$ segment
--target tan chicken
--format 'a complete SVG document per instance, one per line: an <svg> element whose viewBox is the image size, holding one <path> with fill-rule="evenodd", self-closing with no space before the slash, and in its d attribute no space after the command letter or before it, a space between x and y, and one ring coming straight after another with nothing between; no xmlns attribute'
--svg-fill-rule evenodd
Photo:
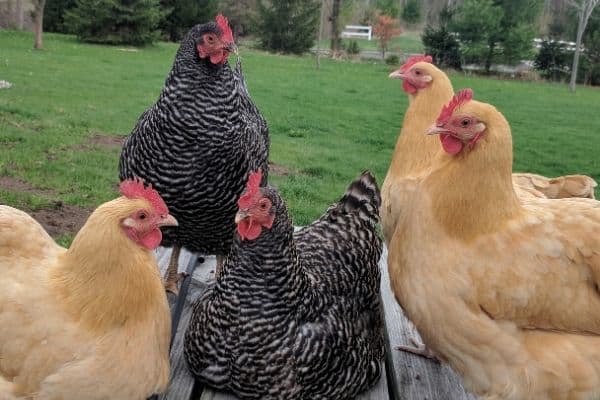
<svg viewBox="0 0 600 400"><path fill-rule="evenodd" d="M29 399L143 399L166 388L169 371L170 312L153 251L161 241L160 227L177 225L158 193L136 181L124 181L120 188L123 196L99 206L91 215L68 250L57 245L38 223L25 213L7 206L0 207L0 399L24 398Z"/></svg>
<svg viewBox="0 0 600 400"><path fill-rule="evenodd" d="M424 136L423 132L434 122L442 108L454 95L452 84L445 73L432 64L432 57L420 55L411 57L398 70L391 73L389 77L403 79L402 86L409 98L409 106L406 111L400 135L397 141L390 165L381 190L382 196L381 219L384 236L388 245L394 232L397 220L407 199L413 192L415 185L429 169L433 156L439 149L439 143L432 138ZM593 198L596 183L593 179L583 175L571 175L555 178L547 178L539 175L515 173L513 179L519 198L540 197L556 198L571 197Z"/></svg>
<svg viewBox="0 0 600 400"><path fill-rule="evenodd" d="M519 199L512 186L512 142L510 128L504 117L493 106L472 100L472 92L468 90L457 94L429 131L438 134L443 150L434 158L431 171L416 188L411 203L403 205L412 211L402 214L390 245L388 262L392 286L397 299L422 336L425 344L440 359L450 364L463 378L465 386L484 399L506 399L591 400L600 394L600 201L576 198L551 200L541 198Z"/></svg>

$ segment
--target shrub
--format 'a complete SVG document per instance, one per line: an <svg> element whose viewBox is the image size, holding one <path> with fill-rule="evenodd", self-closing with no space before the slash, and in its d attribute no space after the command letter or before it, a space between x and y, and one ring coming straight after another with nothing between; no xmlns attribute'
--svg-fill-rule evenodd
<svg viewBox="0 0 600 400"><path fill-rule="evenodd" d="M353 40L352 40L348 42L346 46L346 52L351 55L355 55L360 53L360 48L357 41Z"/></svg>
<svg viewBox="0 0 600 400"><path fill-rule="evenodd" d="M572 52L567 51L564 45L556 41L543 40L541 44L540 50L535 58L534 63L535 69L539 71L544 78L556 81L565 80L569 75L569 65L572 60Z"/></svg>
<svg viewBox="0 0 600 400"><path fill-rule="evenodd" d="M461 69L460 45L454 36L443 26L437 30L427 25L422 36L422 41L425 48L425 52L433 57L435 63L440 66Z"/></svg>
<svg viewBox="0 0 600 400"><path fill-rule="evenodd" d="M391 55L390 55L385 59L385 63L389 65L398 65L399 63L399 58L397 55L393 54Z"/></svg>

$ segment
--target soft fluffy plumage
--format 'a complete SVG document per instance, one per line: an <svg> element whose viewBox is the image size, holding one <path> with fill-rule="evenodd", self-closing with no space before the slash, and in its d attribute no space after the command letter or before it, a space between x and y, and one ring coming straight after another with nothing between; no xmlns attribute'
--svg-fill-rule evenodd
<svg viewBox="0 0 600 400"><path fill-rule="evenodd" d="M397 222L403 212L408 210L404 205L414 193L415 185L428 173L434 156L439 150L439 142L435 139L424 135L425 130L435 121L444 105L451 100L454 93L452 85L446 74L431 63L431 56L413 56L398 70L389 75L393 78L403 79L403 88L409 98L409 106L405 114L400 135L397 141L389 168L382 187L382 198L381 221L385 240L389 244L396 227ZM523 173L513 173L513 182L519 198L541 197L554 198L574 197L593 198L596 183L593 179L583 175L569 175L556 178L548 178L538 175Z"/></svg>
<svg viewBox="0 0 600 400"><path fill-rule="evenodd" d="M459 137L465 144L459 154L451 155L441 151L434 161L431 172L418 186L412 202L405 205L412 212L403 214L391 243L388 261L392 285L396 297L417 328L428 348L462 375L465 385L484 399L508 399L591 400L600 394L600 291L600 202L588 199L519 199L515 193L512 180L512 144L509 124L493 106L472 100L455 108L452 122L438 125L434 130L442 132L449 127L457 128L465 120L474 121L471 125L484 129L475 144L469 145L467 136Z"/></svg>
<svg viewBox="0 0 600 400"><path fill-rule="evenodd" d="M260 197L269 199L274 219L270 228L264 228L256 240L243 240L237 234L231 254L226 259L221 278L196 304L186 335L185 352L190 369L200 380L218 388L227 388L243 398L256 399L350 399L374 384L380 377L380 361L383 356L382 317L380 313L378 260L381 253L381 242L376 233L377 214L380 203L379 191L371 174L365 173L350 185L345 195L315 222L295 233L285 204L276 190L270 187L260 188Z"/></svg>
<svg viewBox="0 0 600 400"><path fill-rule="evenodd" d="M152 220L153 206L145 200L121 197L99 207L90 217L67 250L57 245L37 222L23 212L7 206L0 206L0 398L57 399L105 399L140 400L165 389L169 375L168 351L170 332L170 313L153 252L128 237L123 224L129 214L143 212Z"/></svg>
<svg viewBox="0 0 600 400"><path fill-rule="evenodd" d="M120 162L120 179L138 176L158 190L175 218L179 221L179 227L164 230L164 246L180 245L198 253L225 255L232 243L237 199L241 194L250 171L261 169L266 177L269 142L267 126L248 94L239 63L235 71L226 62L213 64L210 58L199 58L198 48L206 34L226 36L218 24L211 22L193 27L183 39L158 101L141 116L123 147Z"/></svg>

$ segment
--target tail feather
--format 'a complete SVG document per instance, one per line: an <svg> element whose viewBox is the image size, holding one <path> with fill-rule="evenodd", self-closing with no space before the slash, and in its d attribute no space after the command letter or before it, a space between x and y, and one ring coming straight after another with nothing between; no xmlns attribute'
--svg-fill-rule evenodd
<svg viewBox="0 0 600 400"><path fill-rule="evenodd" d="M524 188L534 189L550 199L567 198L579 197L595 199L594 191L597 185L595 180L585 175L567 175L554 178L548 178L537 174L519 173L513 175L514 182Z"/></svg>
<svg viewBox="0 0 600 400"><path fill-rule="evenodd" d="M379 211L381 204L381 196L379 188L377 184L376 179L370 171L364 171L360 176L351 183L343 196L338 203L339 207L346 213L358 211L361 218L370 220L376 223L379 219Z"/></svg>

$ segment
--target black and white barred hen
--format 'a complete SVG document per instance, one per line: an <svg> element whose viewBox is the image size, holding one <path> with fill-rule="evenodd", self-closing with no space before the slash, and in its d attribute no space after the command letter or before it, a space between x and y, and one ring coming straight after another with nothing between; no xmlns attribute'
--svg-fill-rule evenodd
<svg viewBox="0 0 600 400"><path fill-rule="evenodd" d="M341 200L333 205L316 221L295 233L285 203L273 187L259 187L261 179L259 172L251 175L246 190L238 202L237 233L230 253L226 259L220 278L194 306L192 317L186 333L184 349L189 368L200 380L217 388L229 390L244 399L339 400L350 399L377 383L381 373L380 364L384 354L382 319L380 308L380 272L377 265L383 247L376 230L381 199L375 179L369 172L365 172L351 184Z"/></svg>
<svg viewBox="0 0 600 400"><path fill-rule="evenodd" d="M227 254L232 243L235 229L234 217L237 209L236 202L243 190L250 172L259 169L267 175L269 142L267 124L250 98L242 74L239 60L233 71L227 63L228 54L235 46L232 33L225 17L218 15L216 21L193 27L182 41L158 101L141 116L123 146L120 162L120 179L140 177L160 193L171 213L179 222L179 228L163 230L163 245L174 246L166 287L176 293L176 271L180 247L206 254L216 254L220 260Z"/></svg>

